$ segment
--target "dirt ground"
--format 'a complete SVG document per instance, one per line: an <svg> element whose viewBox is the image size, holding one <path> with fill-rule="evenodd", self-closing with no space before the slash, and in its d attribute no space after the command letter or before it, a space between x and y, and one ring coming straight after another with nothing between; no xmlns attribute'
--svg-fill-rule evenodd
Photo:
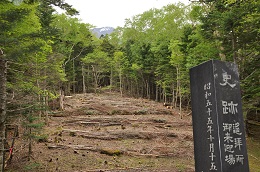
<svg viewBox="0 0 260 172"><path fill-rule="evenodd" d="M28 144L23 138L21 132L16 142L14 148L14 154L11 162L7 167L7 171L12 172L12 171L59 172L153 172L194 172L193 145L192 126L191 115L184 114L182 120L177 109L168 109L160 103L143 99L138 99L126 97L122 97L117 93L105 93L103 94L81 94L65 97L65 111L61 112L57 111L53 113L49 113L49 125L44 127L43 134L47 135L47 139L43 141L33 143L33 153L30 161L27 160Z"/></svg>

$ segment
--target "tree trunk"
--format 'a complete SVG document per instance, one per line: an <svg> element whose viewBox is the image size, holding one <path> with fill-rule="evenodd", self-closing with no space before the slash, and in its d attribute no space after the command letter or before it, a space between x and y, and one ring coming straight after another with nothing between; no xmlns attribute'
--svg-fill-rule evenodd
<svg viewBox="0 0 260 172"><path fill-rule="evenodd" d="M180 82L181 76L179 67L176 67L177 73L177 90L179 91L176 91L176 102L177 104L177 100L179 96L179 109L180 117L182 120L182 101L181 86L181 80Z"/></svg>
<svg viewBox="0 0 260 172"><path fill-rule="evenodd" d="M119 78L120 86L119 84L120 90L121 97L123 97L123 92L122 79L122 71L120 67L119 72Z"/></svg>
<svg viewBox="0 0 260 172"><path fill-rule="evenodd" d="M178 95L180 90L178 89L180 88L179 85L179 69L180 68L176 67L176 84L177 82L176 87L175 100L174 108L175 107L176 109L178 100Z"/></svg>
<svg viewBox="0 0 260 172"><path fill-rule="evenodd" d="M159 101L158 94L159 94L158 91L158 84L156 84L156 86L155 90L156 88L155 93L155 101L158 102Z"/></svg>
<svg viewBox="0 0 260 172"><path fill-rule="evenodd" d="M174 88L175 90L174 84L173 82L172 87L172 105L174 108L175 101L174 97L175 93Z"/></svg>
<svg viewBox="0 0 260 172"><path fill-rule="evenodd" d="M149 79L144 81L146 82L146 98L149 99L151 98L150 93L150 84L149 86L150 80Z"/></svg>
<svg viewBox="0 0 260 172"><path fill-rule="evenodd" d="M110 79L110 92L112 92L113 84L114 84L113 81L113 68L111 66Z"/></svg>
<svg viewBox="0 0 260 172"><path fill-rule="evenodd" d="M62 112L64 109L64 97L65 97L63 88L60 88L60 92L59 103L59 108Z"/></svg>
<svg viewBox="0 0 260 172"><path fill-rule="evenodd" d="M91 77L90 73L91 75L90 70L90 66L88 66L87 73L86 83L88 83L86 86L86 92L89 92L90 91L90 87L91 87L89 83L92 83L91 78Z"/></svg>
<svg viewBox="0 0 260 172"><path fill-rule="evenodd" d="M179 102L180 100L179 104L180 118L182 119L183 118L182 109L182 97L180 84L179 82Z"/></svg>
<svg viewBox="0 0 260 172"><path fill-rule="evenodd" d="M28 143L29 141L28 150L28 159L26 160L30 161L32 154L32 135L31 137L32 130L33 129L29 128L29 134Z"/></svg>
<svg viewBox="0 0 260 172"><path fill-rule="evenodd" d="M44 81L44 85L43 83L44 87L43 90L44 90L44 94L43 98L44 98L43 103L44 109L45 123L48 127L49 123L49 118L48 114L47 110L48 112L47 106L48 108L49 94L47 90L47 75L46 66L44 69L44 74L45 78Z"/></svg>
<svg viewBox="0 0 260 172"><path fill-rule="evenodd" d="M93 73L94 81L94 85L95 95L97 93L98 85L98 77L97 70L96 70L94 65L91 65Z"/></svg>
<svg viewBox="0 0 260 172"><path fill-rule="evenodd" d="M162 85L160 85L159 88L159 101L160 103L163 99Z"/></svg>
<svg viewBox="0 0 260 172"><path fill-rule="evenodd" d="M77 93L76 92L76 77L75 66L75 62L74 57L72 61L73 73L73 94Z"/></svg>
<svg viewBox="0 0 260 172"><path fill-rule="evenodd" d="M236 37L234 33L234 31L232 28L231 35L232 45L233 57L233 61L236 65L237 62L236 57L237 59L236 55L237 57L236 46Z"/></svg>
<svg viewBox="0 0 260 172"><path fill-rule="evenodd" d="M45 123L48 127L49 125L49 116L47 111L48 103L49 99L47 91L45 89L44 103L44 109Z"/></svg>
<svg viewBox="0 0 260 172"><path fill-rule="evenodd" d="M163 86L163 102L166 103L167 103L167 99L166 90L165 86Z"/></svg>
<svg viewBox="0 0 260 172"><path fill-rule="evenodd" d="M6 85L7 65L6 61L3 57L3 53L1 49L0 50L0 172L3 172L4 170L4 163L5 149L4 145L5 145L6 134L5 133L6 127L5 122L6 124Z"/></svg>
<svg viewBox="0 0 260 172"><path fill-rule="evenodd" d="M82 87L83 93L86 93L86 89L85 80L85 70L83 64L82 65L82 85L83 89Z"/></svg>

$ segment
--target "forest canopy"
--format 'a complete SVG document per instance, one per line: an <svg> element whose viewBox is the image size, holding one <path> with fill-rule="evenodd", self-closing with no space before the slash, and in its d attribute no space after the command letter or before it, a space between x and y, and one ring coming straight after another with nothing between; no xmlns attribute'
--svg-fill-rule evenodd
<svg viewBox="0 0 260 172"><path fill-rule="evenodd" d="M162 102L171 102L173 106L181 108L189 108L190 96L189 69L201 63L211 59L233 62L237 64L239 69L243 102L245 113L258 112L260 107L260 54L260 39L260 2L253 0L245 1L229 0L213 1L209 0L194 2L187 6L181 3L167 5L160 9L151 9L126 20L124 27L119 27L110 35L104 35L98 39L90 30L94 27L88 23L83 23L76 17L78 11L62 0L1 0L0 5L0 48L4 53L8 62L7 79L7 98L11 103L7 106L25 106L24 101L28 104L36 103L46 105L51 100L58 98L63 91L66 96L77 93L112 91L118 91L122 94L150 99ZM59 14L55 11L54 5L65 10L67 14Z"/></svg>

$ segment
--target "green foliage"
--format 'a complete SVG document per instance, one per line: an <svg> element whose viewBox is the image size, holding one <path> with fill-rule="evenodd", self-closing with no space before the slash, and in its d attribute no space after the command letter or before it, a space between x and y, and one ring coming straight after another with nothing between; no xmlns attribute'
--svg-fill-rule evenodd
<svg viewBox="0 0 260 172"><path fill-rule="evenodd" d="M32 146L33 140L38 140L43 137L40 135L42 127L45 125L41 120L42 120L39 115L45 108L39 102L36 104L31 102L32 106L26 105L25 109L22 114L23 114L24 117L23 126L25 129L23 135L25 139L27 139L29 145L28 148L28 159L29 161L32 153Z"/></svg>
<svg viewBox="0 0 260 172"><path fill-rule="evenodd" d="M13 4L18 6L22 4L23 2L25 3L32 4L37 2L41 3L45 3L45 4L57 6L66 11L66 14L69 15L74 16L72 15L77 15L80 13L77 10L72 7L72 5L67 4L69 3L64 2L64 0L8 0L8 1L13 3Z"/></svg>
<svg viewBox="0 0 260 172"><path fill-rule="evenodd" d="M18 52L21 55L19 52L24 51L30 51L33 45L32 45L30 41L27 41L31 38L30 36L34 35L36 32L40 30L40 26L38 18L35 14L35 6L28 5L24 4L19 6L15 6L9 3L0 2L1 7L3 7L0 11L0 28L1 26L0 35L1 38L0 45L8 56L6 57L12 59L18 56Z"/></svg>
<svg viewBox="0 0 260 172"><path fill-rule="evenodd" d="M88 55L81 59L84 64L90 67L91 67L91 72L93 76L93 83L95 91L96 92L98 87L99 87L101 83L101 79L105 78L110 69L109 64L109 58L106 52L102 51L99 49L95 49L94 52L88 54Z"/></svg>
<svg viewBox="0 0 260 172"><path fill-rule="evenodd" d="M24 170L29 171L34 170L41 166L41 164L33 162L31 163L30 163L24 167Z"/></svg>
<svg viewBox="0 0 260 172"><path fill-rule="evenodd" d="M256 111L256 112L260 110L260 89L258 85L259 85L260 67L260 58L255 57L251 57L250 60L247 61L247 64L243 64L248 67L246 68L245 68L243 73L246 77L242 79L241 85L243 93L243 97L242 98L244 102L244 107L245 111L250 111L248 110Z"/></svg>
<svg viewBox="0 0 260 172"><path fill-rule="evenodd" d="M32 96L36 99L40 97L57 98L60 88L64 88L67 94L79 92L83 92L84 88L88 91L97 91L101 87L120 90L120 92L139 97L151 98L160 101L172 101L189 103L189 77L188 72L190 68L211 59L217 59L225 61L232 61L238 64L239 68L243 98L245 110L259 110L259 58L260 46L259 42L260 24L260 2L252 0L248 1L225 0L217 1L200 1L187 6L181 3L168 5L159 9L151 9L126 20L124 27L115 29L113 34L97 38L89 30L94 26L82 22L78 19L69 15L77 14L76 10L62 0L25 0L17 6L7 0L0 2L1 7L0 12L0 48L3 49L9 62L8 81L8 91ZM54 14L55 10L52 5L58 6L63 9L67 10L67 14Z"/></svg>
<svg viewBox="0 0 260 172"><path fill-rule="evenodd" d="M252 138L248 138L247 140L247 144L248 154L250 170L251 172L255 172L259 171L259 163L260 151L259 140Z"/></svg>
<svg viewBox="0 0 260 172"><path fill-rule="evenodd" d="M72 86L73 92L77 91L76 90L76 78L82 78L82 66L80 58L84 57L88 53L93 52L93 42L92 35L89 30L92 25L82 23L76 18L72 18L63 14L61 15L56 15L51 27L57 29L57 36L53 47L56 54L60 57L64 59L60 60L63 71L66 75L68 95ZM84 81L79 81L82 82Z"/></svg>
<svg viewBox="0 0 260 172"><path fill-rule="evenodd" d="M255 110L259 111L260 104L259 95L259 54L260 50L259 45L259 29L260 25L259 20L259 16L260 2L252 0L248 1L240 1L233 0L229 1L216 1L212 3L212 7L202 18L202 27L204 35L207 40L215 41L217 43L219 51L224 58L220 58L223 60L232 61L236 63L239 67L240 77L243 96L243 103L246 111Z"/></svg>

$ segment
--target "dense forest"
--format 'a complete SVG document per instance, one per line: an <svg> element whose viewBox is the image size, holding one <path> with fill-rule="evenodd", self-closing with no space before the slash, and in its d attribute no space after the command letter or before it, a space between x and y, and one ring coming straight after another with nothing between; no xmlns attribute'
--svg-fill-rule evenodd
<svg viewBox="0 0 260 172"><path fill-rule="evenodd" d="M48 120L47 107L53 107L57 100L62 111L62 96L78 93L87 93L91 92L98 93L105 91L117 91L124 95L145 98L161 102L167 102L180 109L190 109L190 97L189 69L207 60L214 59L236 63L239 67L244 113L248 120L260 121L259 111L260 101L260 1L252 0L247 1L231 0L222 0L218 1L208 0L192 2L188 6L181 3L168 5L160 9L152 9L126 20L124 27L119 27L110 35L102 35L99 39L90 31L94 26L88 23L82 23L77 17L78 11L62 0L26 0L22 1L0 0L0 30L1 68L0 72L4 73L3 68L7 65L6 99L7 113L21 113L27 117L27 128L34 128L41 127L39 123L32 125L34 119L31 114L37 113L44 116L47 124ZM55 11L55 5L67 12L61 15ZM4 93L2 91L0 95L2 99ZM0 80L2 85L4 80Z"/></svg>

